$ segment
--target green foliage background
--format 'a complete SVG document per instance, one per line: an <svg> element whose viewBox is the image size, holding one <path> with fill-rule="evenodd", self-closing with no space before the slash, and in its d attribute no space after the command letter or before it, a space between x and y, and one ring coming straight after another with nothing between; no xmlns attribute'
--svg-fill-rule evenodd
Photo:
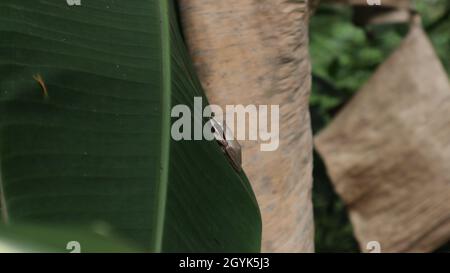
<svg viewBox="0 0 450 273"><path fill-rule="evenodd" d="M317 133L328 124L339 110L369 78L377 68L401 42L409 27L405 24L359 27L352 23L352 9L346 6L322 5L311 20L311 55L313 66L313 87L310 104L311 108L313 132ZM316 152L314 158L314 192L313 196L316 231L316 252L359 252L359 248L353 235L352 228L347 216L344 205L335 193L322 161ZM424 26L437 52L445 67L450 75L450 0L421 0L415 2L416 8L422 16ZM449 243L438 251L450 251Z"/></svg>

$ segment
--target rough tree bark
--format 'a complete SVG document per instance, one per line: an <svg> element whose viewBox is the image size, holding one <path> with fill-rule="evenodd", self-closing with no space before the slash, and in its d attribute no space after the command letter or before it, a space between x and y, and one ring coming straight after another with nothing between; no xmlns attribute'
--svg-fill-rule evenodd
<svg viewBox="0 0 450 273"><path fill-rule="evenodd" d="M314 231L311 199L312 167L312 139L308 106L310 90L310 64L308 54L308 25L309 9L307 0L179 0L183 26L188 44L201 80L211 103L223 106L230 104L280 105L280 148L273 152L260 152L260 142L243 141L243 166L252 184L262 211L263 225L263 252L314 252L313 235Z"/></svg>

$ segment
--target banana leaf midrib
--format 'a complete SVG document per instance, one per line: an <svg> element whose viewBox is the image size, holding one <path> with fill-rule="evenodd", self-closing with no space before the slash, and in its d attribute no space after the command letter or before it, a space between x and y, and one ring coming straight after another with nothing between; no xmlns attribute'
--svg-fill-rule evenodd
<svg viewBox="0 0 450 273"><path fill-rule="evenodd" d="M159 186L157 190L159 192L157 200L157 209L155 235L155 241L154 252L161 252L163 242L167 192L170 154L170 127L171 123L170 119L171 99L171 65L170 38L169 5L168 1L159 1L160 10L161 41L162 61L162 84L163 88L162 101L162 114L161 147L161 166L160 171Z"/></svg>

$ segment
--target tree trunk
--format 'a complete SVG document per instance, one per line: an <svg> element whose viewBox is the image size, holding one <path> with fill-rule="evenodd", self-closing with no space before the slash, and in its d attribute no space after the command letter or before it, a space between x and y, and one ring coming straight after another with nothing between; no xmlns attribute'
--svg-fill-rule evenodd
<svg viewBox="0 0 450 273"><path fill-rule="evenodd" d="M199 75L211 103L223 106L231 104L280 105L280 144L278 150L271 152L260 152L260 141L242 141L243 151L243 166L252 184L262 211L263 225L263 252L314 252L313 236L314 232L311 199L312 167L312 139L309 112L310 76L310 64L308 54L308 25L309 9L307 0L179 0L180 8L185 35Z"/></svg>

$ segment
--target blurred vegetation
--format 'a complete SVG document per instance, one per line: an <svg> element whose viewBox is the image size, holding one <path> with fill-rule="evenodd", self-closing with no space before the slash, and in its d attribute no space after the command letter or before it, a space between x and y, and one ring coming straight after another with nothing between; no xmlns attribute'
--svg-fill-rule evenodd
<svg viewBox="0 0 450 273"><path fill-rule="evenodd" d="M400 43L409 29L407 24L360 27L352 24L352 9L346 6L322 5L317 11L311 22L311 57L313 64L313 88L311 98L311 110L313 130L315 134L326 126L359 88L365 83L378 67ZM320 157L315 152L314 159L314 191L313 195L316 231L316 252L359 252L344 205L335 192ZM423 19L423 24L439 56L450 75L450 0L420 0L415 2L416 6ZM450 251L450 244L442 247L439 251Z"/></svg>

